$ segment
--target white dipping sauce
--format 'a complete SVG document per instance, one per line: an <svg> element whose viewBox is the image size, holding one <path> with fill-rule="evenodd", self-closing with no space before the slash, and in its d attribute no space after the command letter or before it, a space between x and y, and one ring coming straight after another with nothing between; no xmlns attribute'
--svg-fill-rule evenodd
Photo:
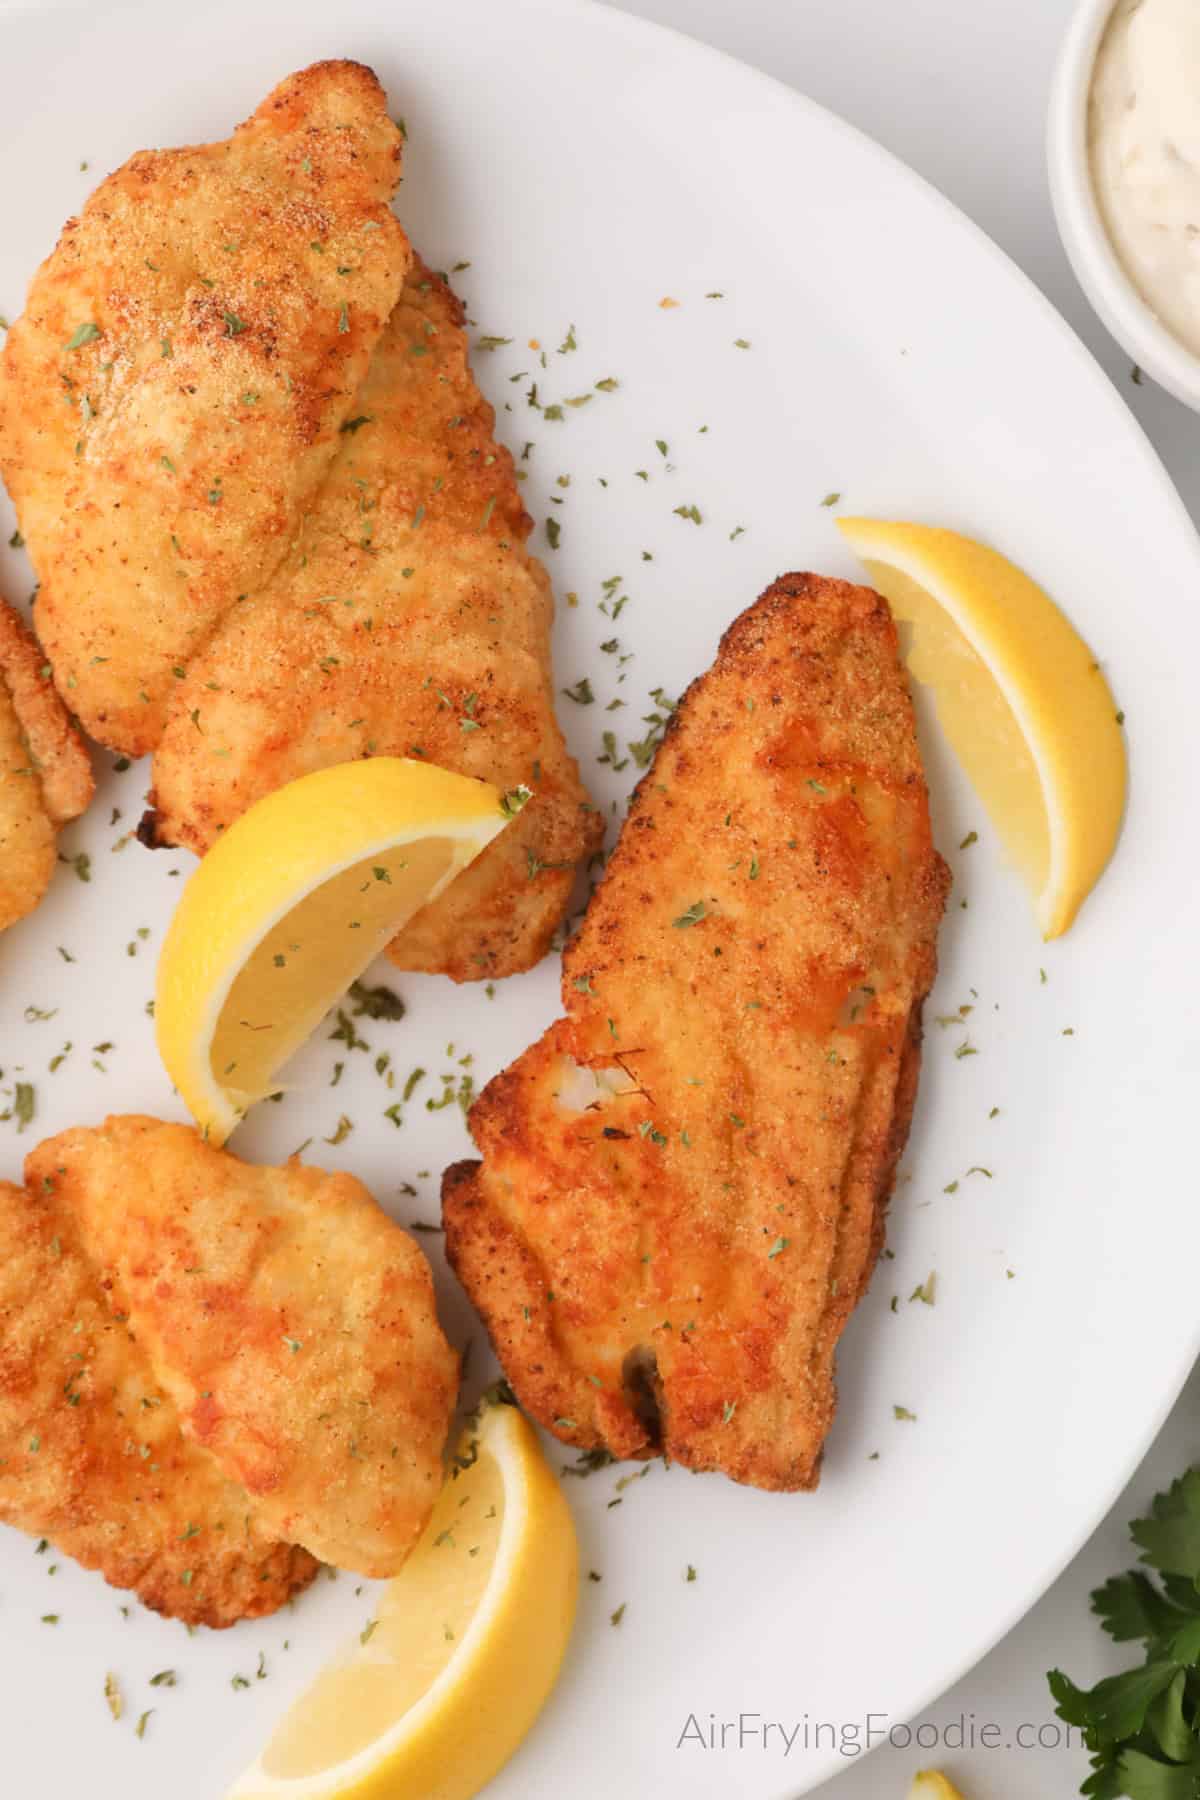
<svg viewBox="0 0 1200 1800"><path fill-rule="evenodd" d="M1101 45L1092 77L1088 127L1090 166L1096 198L1109 235L1124 268L1158 318L1188 350L1200 357L1200 0L1119 0Z"/></svg>

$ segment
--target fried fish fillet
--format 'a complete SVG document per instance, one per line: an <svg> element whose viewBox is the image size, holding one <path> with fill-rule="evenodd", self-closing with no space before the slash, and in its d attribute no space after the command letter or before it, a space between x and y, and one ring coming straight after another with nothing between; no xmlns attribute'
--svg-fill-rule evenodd
<svg viewBox="0 0 1200 1800"><path fill-rule="evenodd" d="M490 978L527 968L542 956L567 903L576 863L598 845L602 830L556 722L549 639L553 602L546 571L525 547L532 523L522 506L511 455L493 437L494 414L470 375L461 306L444 282L416 261L376 353L325 486L290 557L271 582L232 611L169 699L144 836L203 852L242 811L271 790L314 769L372 754L416 755L507 789L525 784L534 796L512 826L395 940L389 953L400 967L448 973L458 980Z"/></svg>
<svg viewBox="0 0 1200 1800"><path fill-rule="evenodd" d="M48 1182L76 1222L81 1243L178 1413L184 1434L245 1490L262 1526L325 1560L374 1578L396 1574L427 1520L441 1485L443 1450L457 1390L458 1361L437 1324L430 1267L418 1248L355 1178L300 1166L255 1167L207 1145L193 1128L138 1116L113 1116L101 1127L69 1130L39 1145L26 1160L26 1182L35 1194Z"/></svg>
<svg viewBox="0 0 1200 1800"><path fill-rule="evenodd" d="M133 756L152 750L179 670L240 595L259 589L289 547L329 463L409 264L408 241L387 206L399 176L401 138L375 75L357 63L324 61L288 78L227 141L187 149L140 152L99 186L37 274L0 359L0 465L40 580L35 623L59 687L92 736Z"/></svg>
<svg viewBox="0 0 1200 1800"><path fill-rule="evenodd" d="M0 599L0 931L31 911L43 896L54 872L58 827L84 812L93 795L93 779L88 754L44 669L44 660L31 633L13 609Z"/></svg>
<svg viewBox="0 0 1200 1800"><path fill-rule="evenodd" d="M215 1460L183 1436L176 1407L155 1378L146 1352L107 1303L99 1276L81 1250L74 1218L50 1175L27 1190L0 1182L0 1521L41 1537L120 1588L133 1589L147 1606L188 1623L220 1627L275 1611L311 1580L318 1566L307 1552L273 1537L239 1485L223 1476Z"/></svg>
<svg viewBox="0 0 1200 1800"><path fill-rule="evenodd" d="M449 1258L486 1322L507 1377L533 1416L569 1443L634 1458L661 1450L680 1463L773 1490L813 1487L834 1409L834 1347L882 1246L884 1211L916 1098L922 1001L935 975L935 939L949 878L931 843L927 796L893 621L874 592L804 574L780 578L725 634L715 666L689 689L632 804L621 838L563 965L564 1018L481 1094L469 1120L484 1161L451 1167L442 1188Z"/></svg>

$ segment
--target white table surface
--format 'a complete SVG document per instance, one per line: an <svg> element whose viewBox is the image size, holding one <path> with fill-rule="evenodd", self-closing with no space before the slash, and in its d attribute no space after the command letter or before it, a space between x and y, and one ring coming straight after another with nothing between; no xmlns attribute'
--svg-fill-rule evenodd
<svg viewBox="0 0 1200 1800"><path fill-rule="evenodd" d="M1044 167L1043 126L1052 65L1073 0L798 0L625 0L624 9L696 36L781 79L862 129L930 180L995 239L1057 305L1125 396L1167 466L1194 518L1200 519L1200 418L1148 383L1133 385L1129 361L1095 318L1070 272L1053 223ZM1125 1527L1155 1493L1200 1453L1200 1378L1197 1373L1114 1511L1051 1590L1012 1633L922 1718L943 1730L961 1719L999 1726L995 1749L879 1749L869 1759L847 1760L847 1771L820 1790L830 1800L876 1800L904 1794L910 1771L926 1764L944 1767L971 1800L1068 1800L1088 1769L1081 1749L1049 1742L1065 1728L1055 1719L1044 1677L1056 1664L1086 1683L1121 1666L1123 1654L1107 1644L1087 1609L1090 1589L1134 1560ZM753 1800L755 1749L747 1749L745 1800ZM1017 1748L1046 1727L1046 1747Z"/></svg>

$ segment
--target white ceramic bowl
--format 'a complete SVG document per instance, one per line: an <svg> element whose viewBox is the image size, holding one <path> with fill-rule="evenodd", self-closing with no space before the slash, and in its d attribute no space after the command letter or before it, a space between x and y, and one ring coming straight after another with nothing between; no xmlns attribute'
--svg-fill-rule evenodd
<svg viewBox="0 0 1200 1800"><path fill-rule="evenodd" d="M1122 267L1104 226L1091 181L1087 144L1088 96L1097 53L1115 0L1079 0L1064 39L1053 79L1048 116L1047 149L1051 195L1060 235L1076 276L1099 317L1133 360L1144 372L1194 410L1200 411L1200 359L1188 351L1160 322Z"/></svg>

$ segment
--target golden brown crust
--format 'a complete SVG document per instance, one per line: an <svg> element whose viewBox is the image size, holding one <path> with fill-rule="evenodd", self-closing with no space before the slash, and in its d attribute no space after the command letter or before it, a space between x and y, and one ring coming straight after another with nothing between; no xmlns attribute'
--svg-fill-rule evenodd
<svg viewBox="0 0 1200 1800"><path fill-rule="evenodd" d="M93 796L93 779L87 752L44 669L44 659L33 637L15 611L0 599L0 931L35 908L49 884L55 865L57 827L83 812Z"/></svg>
<svg viewBox="0 0 1200 1800"><path fill-rule="evenodd" d="M311 1555L265 1530L243 1489L223 1476L214 1460L184 1437L174 1404L155 1379L146 1353L106 1302L100 1279L80 1248L74 1220L49 1173L28 1191L0 1182L0 1521L41 1538L169 1617L218 1628L275 1611L313 1578L317 1566Z"/></svg>
<svg viewBox="0 0 1200 1800"><path fill-rule="evenodd" d="M0 601L0 680L7 690L38 775L44 807L52 823L58 827L83 813L93 797L94 785L90 761L81 737L50 680L44 655L33 635L13 608Z"/></svg>
<svg viewBox="0 0 1200 1800"><path fill-rule="evenodd" d="M326 62L289 77L227 141L187 149L141 152L100 185L37 275L0 358L0 465L41 583L35 620L58 686L94 737L134 755L154 747L175 675L240 595L258 588L285 554L338 444L338 436L408 267L408 242L387 206L399 175L400 137L376 78L359 64Z"/></svg>
<svg viewBox="0 0 1200 1800"><path fill-rule="evenodd" d="M414 1242L386 1216L358 1180L289 1162L284 1168L253 1167L206 1144L192 1128L137 1116L113 1116L100 1127L69 1130L39 1145L25 1161L31 1192L47 1179L77 1222L81 1242L177 1409L185 1436L211 1454L226 1477L243 1485L261 1524L331 1562L375 1578L396 1574L423 1527L441 1486L443 1449L457 1389L458 1362L437 1324L430 1268Z"/></svg>
<svg viewBox="0 0 1200 1800"><path fill-rule="evenodd" d="M441 898L411 922L389 952L401 967L444 972L461 981L510 974L539 960L564 912L576 865L600 841L602 822L591 808L555 718L549 638L553 604L545 569L525 549L529 528L509 452L494 440L494 414L470 375L461 306L444 282L417 261L377 351L335 463L291 557L264 591L235 608L172 696L154 771L152 836L202 853L245 808L281 784L317 768L371 754L416 755L507 789L525 783L535 794L520 816Z"/></svg>
<svg viewBox="0 0 1200 1800"><path fill-rule="evenodd" d="M915 1100L922 1001L934 977L936 933L949 877L930 840L927 797L894 627L884 601L866 588L795 574L781 578L727 630L713 668L689 689L634 800L618 846L563 965L564 1019L484 1090L470 1117L483 1164L456 1164L443 1184L448 1256L487 1324L507 1377L530 1412L565 1441L630 1457L655 1453L766 1488L812 1487L834 1408L834 1347L882 1244L883 1214Z"/></svg>

